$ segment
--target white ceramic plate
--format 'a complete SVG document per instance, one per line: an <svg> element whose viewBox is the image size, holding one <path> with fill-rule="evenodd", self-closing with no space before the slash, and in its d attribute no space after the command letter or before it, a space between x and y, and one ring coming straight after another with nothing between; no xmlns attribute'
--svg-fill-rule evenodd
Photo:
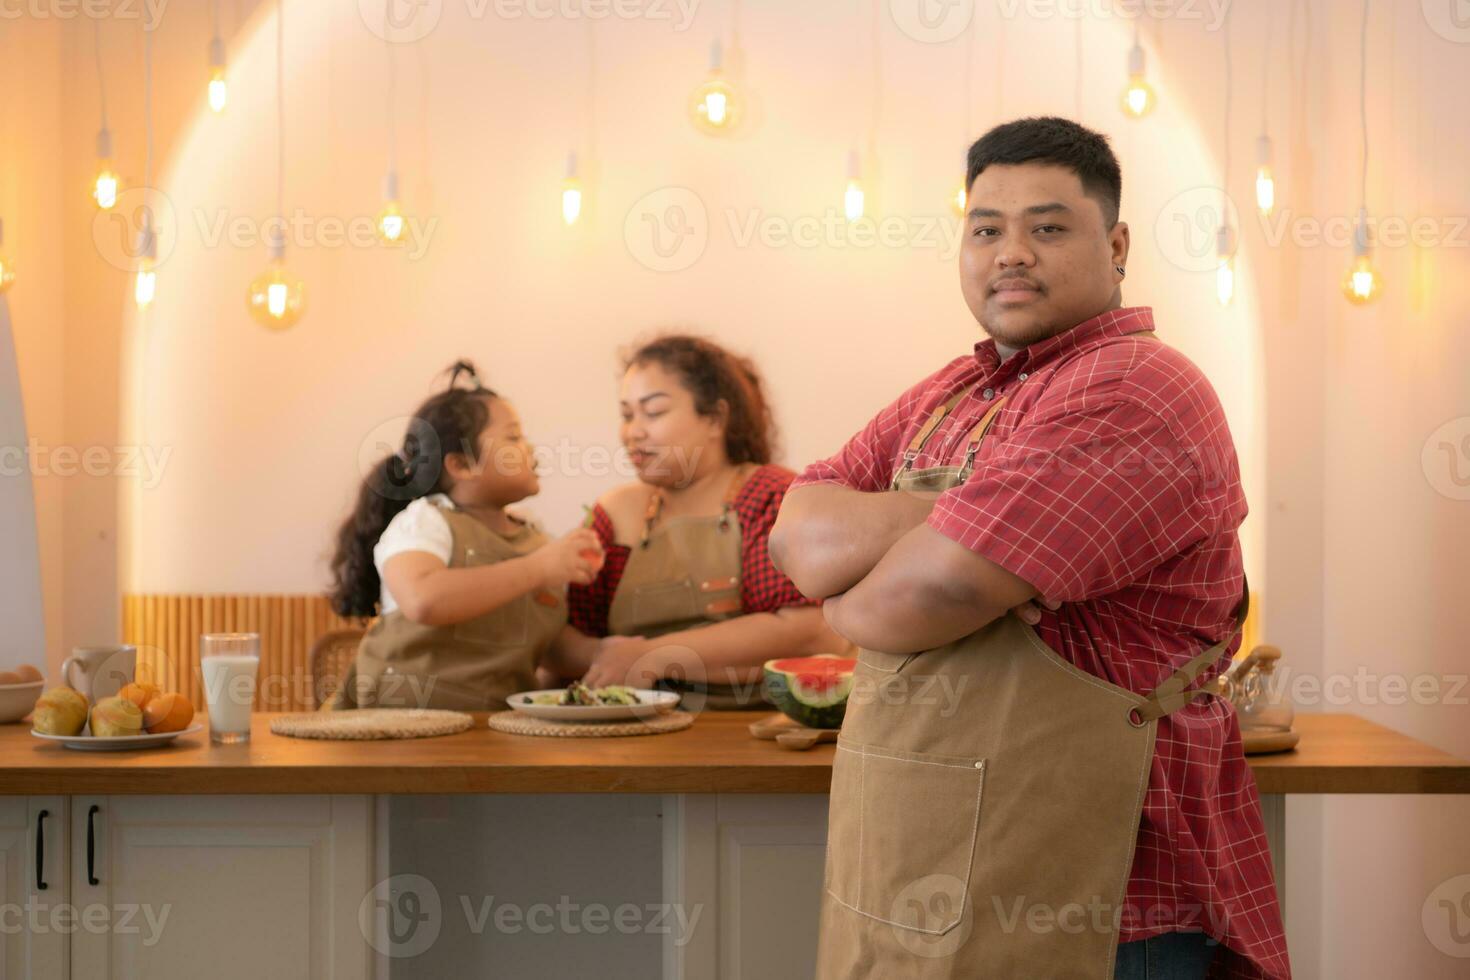
<svg viewBox="0 0 1470 980"><path fill-rule="evenodd" d="M146 733L134 736L99 737L86 734L72 736L45 734L32 730L31 734L35 737L52 742L59 742L69 748L82 750L101 751L111 751L157 747L165 744L181 736L204 730L203 724L195 724L181 731L154 734Z"/></svg>
<svg viewBox="0 0 1470 980"><path fill-rule="evenodd" d="M676 692L647 689L632 689L640 703L636 705L546 705L533 703L532 698L539 695L562 695L564 688L516 693L506 700L512 709L535 717L550 720L575 722L620 721L648 717L672 710L679 703L680 695Z"/></svg>

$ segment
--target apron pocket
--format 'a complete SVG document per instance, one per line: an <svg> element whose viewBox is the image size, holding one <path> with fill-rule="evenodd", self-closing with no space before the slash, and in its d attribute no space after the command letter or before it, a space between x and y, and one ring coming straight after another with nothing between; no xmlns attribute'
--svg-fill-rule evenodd
<svg viewBox="0 0 1470 980"><path fill-rule="evenodd" d="M838 902L859 913L899 928L931 935L944 935L961 922L965 916L980 819L986 760L929 754L876 746L855 746L839 738L833 769L826 889Z"/></svg>
<svg viewBox="0 0 1470 980"><path fill-rule="evenodd" d="M455 639L470 643L501 647L519 647L529 644L529 627L531 595L522 596L486 614L458 625L454 632Z"/></svg>

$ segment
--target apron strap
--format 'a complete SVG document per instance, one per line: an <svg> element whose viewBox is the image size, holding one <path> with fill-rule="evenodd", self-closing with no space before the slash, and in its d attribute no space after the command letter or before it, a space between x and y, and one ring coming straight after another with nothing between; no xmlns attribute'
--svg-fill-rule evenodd
<svg viewBox="0 0 1470 980"><path fill-rule="evenodd" d="M896 490L900 475L911 469L914 462L937 428L964 396L979 385L978 381L953 394L945 403L933 410L928 418L911 440L903 456L903 463L894 476L891 487Z"/></svg>
<svg viewBox="0 0 1470 980"><path fill-rule="evenodd" d="M967 450L963 465L958 476L958 482L962 484L967 482L973 466L974 459L981 443L1007 399L1005 395L995 401L991 407L972 430L967 441Z"/></svg>
<svg viewBox="0 0 1470 980"><path fill-rule="evenodd" d="M1203 671L1216 662L1243 627L1249 607L1249 589L1247 581L1243 586L1243 595L1236 609L1234 627L1224 639L1190 660L1172 673L1145 697L1145 703L1130 710L1129 716L1139 728L1148 722L1173 713L1190 703L1206 691L1202 688L1188 689Z"/></svg>
<svg viewBox="0 0 1470 980"><path fill-rule="evenodd" d="M720 519L720 530L728 529L731 515L740 491L748 478L755 471L745 463L737 466L723 498ZM664 502L663 490L656 488L650 497L645 512L645 522L639 546L646 548L649 543L653 527L661 513Z"/></svg>

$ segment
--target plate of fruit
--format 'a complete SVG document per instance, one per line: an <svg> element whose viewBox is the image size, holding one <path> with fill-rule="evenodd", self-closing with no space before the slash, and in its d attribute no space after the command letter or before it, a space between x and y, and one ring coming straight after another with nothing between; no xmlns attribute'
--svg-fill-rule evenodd
<svg viewBox="0 0 1470 980"><path fill-rule="evenodd" d="M128 683L116 695L100 699L90 706L86 697L69 687L57 687L45 692L35 704L32 714L32 736L80 750L122 750L162 746L183 735L203 731L203 724L192 724L195 712L191 702L179 692L164 692L149 683Z"/></svg>

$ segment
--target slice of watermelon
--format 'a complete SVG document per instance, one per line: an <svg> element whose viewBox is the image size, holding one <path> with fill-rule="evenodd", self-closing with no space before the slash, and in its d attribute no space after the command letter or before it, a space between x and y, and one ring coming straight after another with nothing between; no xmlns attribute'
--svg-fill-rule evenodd
<svg viewBox="0 0 1470 980"><path fill-rule="evenodd" d="M816 656L772 659L764 664L765 693L767 698L790 718L805 726L816 728L837 728L841 726L856 664L855 658L825 654Z"/></svg>

